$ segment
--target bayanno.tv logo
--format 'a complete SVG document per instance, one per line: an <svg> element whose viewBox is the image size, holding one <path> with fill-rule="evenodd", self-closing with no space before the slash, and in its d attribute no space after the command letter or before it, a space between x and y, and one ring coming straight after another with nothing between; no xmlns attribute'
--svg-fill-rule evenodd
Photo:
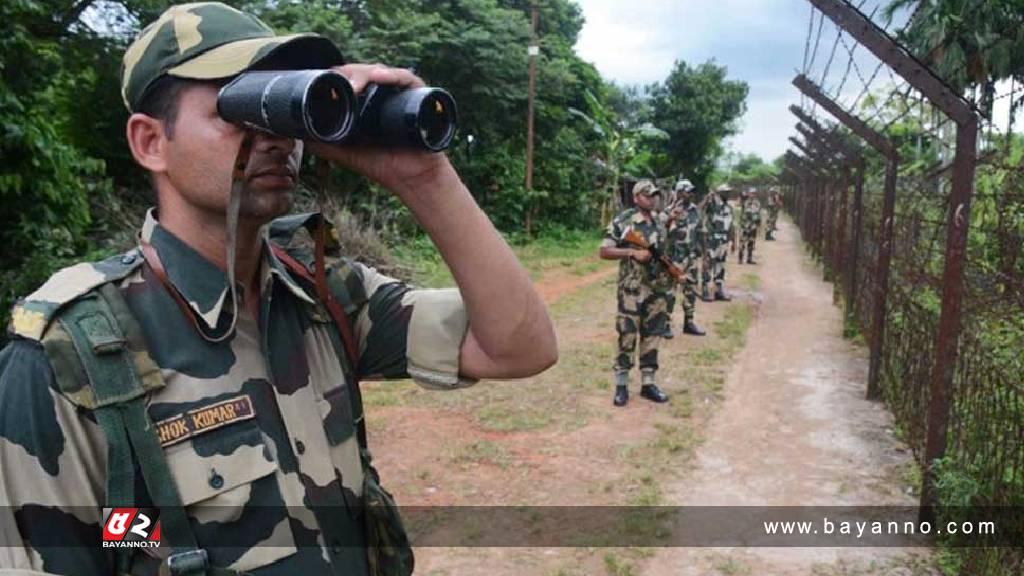
<svg viewBox="0 0 1024 576"><path fill-rule="evenodd" d="M102 543L103 548L155 548L160 546L160 534L159 511L155 508L104 508L104 515Z"/></svg>

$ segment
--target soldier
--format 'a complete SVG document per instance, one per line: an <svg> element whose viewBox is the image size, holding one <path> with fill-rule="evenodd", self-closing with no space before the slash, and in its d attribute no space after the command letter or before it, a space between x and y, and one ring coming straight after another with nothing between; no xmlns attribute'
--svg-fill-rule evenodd
<svg viewBox="0 0 1024 576"><path fill-rule="evenodd" d="M370 82L409 88L423 83L408 70L344 63L330 40L313 34L278 36L256 18L217 2L173 6L141 33L125 53L121 89L128 112L127 139L134 158L152 177L159 208L148 212L135 249L98 263L82 263L60 271L14 308L10 343L0 356L0 571L87 575L368 574L407 575L413 571L411 551L392 501L370 463L358 386L359 378L410 378L430 389L455 389L489 377L519 377L536 373L555 362L557 352L551 321L524 271L443 154L308 143L308 149L393 191L423 225L451 267L459 289L420 291L348 258L323 263L334 233L319 213L291 215L304 142L231 124L217 117L218 86L247 69L329 68L346 76L357 94ZM101 548L101 536L124 533L124 508L104 514L105 507L149 507L159 511L160 547ZM315 250L298 240L313 231Z"/></svg>
<svg viewBox="0 0 1024 576"><path fill-rule="evenodd" d="M782 197L777 187L772 187L769 192L767 207L768 215L765 236L765 241L774 241L777 228L777 221L779 213L782 207Z"/></svg>
<svg viewBox="0 0 1024 576"><path fill-rule="evenodd" d="M729 195L733 189L727 184L721 184L711 195L710 200L706 200L704 211L704 219L707 236L702 282L702 299L707 303L715 300L726 301L732 300L724 290L725 268L730 244L735 248L735 230L733 224L733 210L729 203ZM709 291L713 281L715 288L715 293L713 297Z"/></svg>
<svg viewBox="0 0 1024 576"><path fill-rule="evenodd" d="M668 402L668 396L656 386L656 372L658 368L658 347L668 319L667 296L674 282L664 265L655 258L651 250L643 248L635 242L627 241L627 236L634 234L645 244L657 250L665 247L665 227L655 212L661 193L651 180L641 180L634 185L633 191L635 206L619 213L610 223L599 251L600 258L620 260L617 294L618 310L616 325L618 336L618 352L614 365L615 392L613 402L617 406L624 406L628 401L629 374L634 362L634 354L638 355L641 374L641 396L656 403Z"/></svg>
<svg viewBox="0 0 1024 576"><path fill-rule="evenodd" d="M694 321L698 284L698 270L704 239L704 227L699 206L693 202L694 187L690 181L684 179L675 184L676 201L669 212L668 227L668 246L670 258L685 274L685 280L682 287L684 316L683 333L702 337L705 333ZM674 310L675 300L673 289L668 305L669 325ZM666 332L665 337L671 338L670 326Z"/></svg>
<svg viewBox="0 0 1024 576"><path fill-rule="evenodd" d="M759 226L761 221L761 205L755 189L751 186L745 193L742 201L740 215L740 226L742 233L738 257L738 261L742 264L744 260L744 251L746 250L747 264L757 264L753 259L753 254Z"/></svg>

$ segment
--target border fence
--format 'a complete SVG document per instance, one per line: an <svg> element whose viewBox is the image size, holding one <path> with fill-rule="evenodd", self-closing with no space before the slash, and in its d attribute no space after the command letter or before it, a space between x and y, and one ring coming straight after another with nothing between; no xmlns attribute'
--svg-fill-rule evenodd
<svg viewBox="0 0 1024 576"><path fill-rule="evenodd" d="M848 328L863 335L871 353L867 397L884 401L895 416L898 432L911 447L922 469L921 519L935 520L936 506L1024 506L1024 139L1013 131L1014 110L1019 105L1020 87L966 99L895 40L877 16L845 0L809 0L811 7L803 65L793 83L801 95L801 105L791 107L799 133L786 157L783 183L789 209L813 255L822 261L826 280L835 282L836 301L843 304ZM958 549L961 574L1024 574L1024 552L1020 549ZM1008 108L1005 126L996 113Z"/></svg>

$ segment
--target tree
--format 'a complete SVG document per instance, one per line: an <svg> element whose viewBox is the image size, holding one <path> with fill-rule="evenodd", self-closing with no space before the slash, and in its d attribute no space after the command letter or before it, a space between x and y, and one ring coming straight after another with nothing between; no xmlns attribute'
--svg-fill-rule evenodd
<svg viewBox="0 0 1024 576"><path fill-rule="evenodd" d="M762 186L768 183L773 183L777 178L780 172L779 167L774 163L766 163L758 154L752 153L737 155L734 162L728 170L717 179L738 187L753 186Z"/></svg>
<svg viewBox="0 0 1024 576"><path fill-rule="evenodd" d="M669 138L668 134L647 123L637 125L632 122L623 121L611 108L598 100L590 91L585 92L587 107L586 113L575 108L569 108L569 112L587 123L602 143L599 160L604 170L603 198L607 201L614 197L621 176L624 172L636 175L653 176L652 157L649 146L641 146L656 141L663 141ZM607 211L602 203L602 220Z"/></svg>
<svg viewBox="0 0 1024 576"><path fill-rule="evenodd" d="M710 61L694 67L683 61L676 61L673 69L665 81L654 85L650 89L654 124L669 134L671 139L658 145L668 156L669 165L658 168L675 173L683 172L699 188L706 188L717 158L722 153L722 140L738 131L737 121L745 112L748 87L745 82L727 79L727 69Z"/></svg>
<svg viewBox="0 0 1024 576"><path fill-rule="evenodd" d="M984 109L991 109L995 83L1001 80L1013 78L1018 82L1024 81L1024 11L1019 0L891 0L886 10L888 18L902 10L911 10L912 16L900 33L900 38L921 58L960 91L975 87L981 90L981 103Z"/></svg>

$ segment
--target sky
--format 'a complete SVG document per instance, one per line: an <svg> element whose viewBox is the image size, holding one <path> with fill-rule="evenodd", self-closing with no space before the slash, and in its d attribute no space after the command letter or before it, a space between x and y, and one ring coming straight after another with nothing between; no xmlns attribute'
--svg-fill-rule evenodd
<svg viewBox="0 0 1024 576"><path fill-rule="evenodd" d="M795 117L787 110L790 103L799 103L799 92L790 84L802 62L811 5L805 0L575 0L582 8L586 22L575 48L582 58L593 63L605 78L628 84L643 84L664 80L677 58L695 64L711 59L727 67L729 77L744 80L749 84L748 111L741 121L741 132L729 140L730 147L741 152L754 152L769 160L783 153L788 145L787 137L794 134Z"/></svg>

